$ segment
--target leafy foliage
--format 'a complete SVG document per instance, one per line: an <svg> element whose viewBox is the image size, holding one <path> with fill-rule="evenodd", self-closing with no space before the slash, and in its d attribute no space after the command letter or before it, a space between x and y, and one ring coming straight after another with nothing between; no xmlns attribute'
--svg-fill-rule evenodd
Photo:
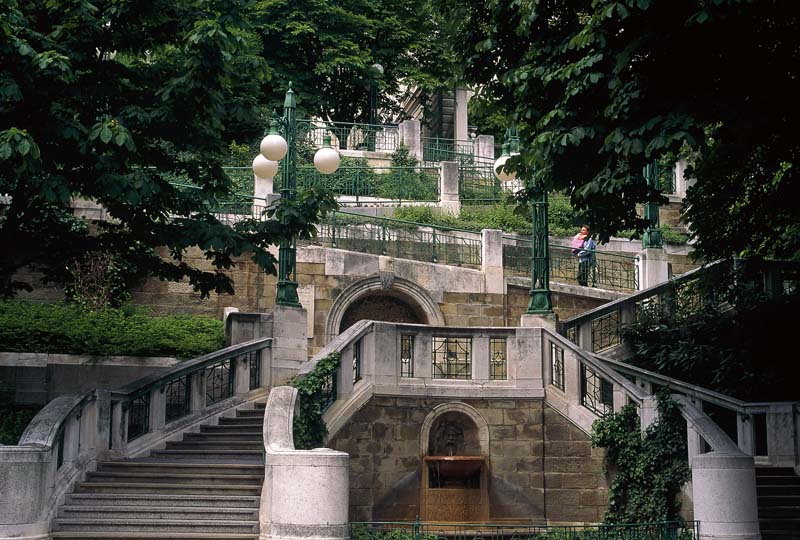
<svg viewBox="0 0 800 540"><path fill-rule="evenodd" d="M0 445L16 445L27 426L40 409L33 406L18 406L11 405L7 406L0 406Z"/></svg>
<svg viewBox="0 0 800 540"><path fill-rule="evenodd" d="M438 0L450 25L452 52L460 60L466 80L481 87L490 111L517 125L521 141L521 155L510 162L521 176L541 182L548 191L564 191L603 241L622 229L641 231L645 223L637 216L636 204L664 200L657 190L644 185L642 166L666 156L691 154L694 165L687 173L698 180L687 192L687 217L700 254L711 258L734 254L756 254L786 258L796 255L800 244L795 208L798 197L797 162L800 146L795 130L800 112L784 96L800 94L798 33L798 11L793 0L688 2L669 0L583 0L514 2L499 0L466 3L455 0ZM534 194L530 190L522 195L526 200Z"/></svg>
<svg viewBox="0 0 800 540"><path fill-rule="evenodd" d="M302 377L295 377L288 384L297 389L299 401L298 412L294 417L293 432L295 447L299 449L312 449L322 446L327 433L327 429L322 418L326 398L323 391L333 376L334 378L341 363L341 356L339 352L334 352L319 361L313 369Z"/></svg>
<svg viewBox="0 0 800 540"><path fill-rule="evenodd" d="M642 433L636 407L632 404L626 405L617 413L612 413L596 421L592 427L591 442L593 446L605 448L607 461L612 464L615 472L609 491L609 506L603 521L607 523L649 523L680 520L680 503L678 496L683 485L691 476L686 458L687 454L685 437L686 429L678 405L664 392L656 396L659 418Z"/></svg>
<svg viewBox="0 0 800 540"><path fill-rule="evenodd" d="M165 280L186 280L202 294L232 292L232 280L222 271L233 266L233 258L247 252L266 272L275 273L275 259L268 246L297 234L310 237L318 214L334 206L330 196L310 191L295 202L283 201L271 213L289 218L286 223L246 221L230 227L214 218L213 208L235 189L222 167L229 158L231 140L248 140L263 130L256 98L267 74L258 39L252 28L253 2L246 0L160 0L148 3L24 2L9 0L0 5L0 133L0 242L6 255L0 259L0 296L31 285L13 277L19 268L33 266L43 270L48 279L67 283L71 278L62 261L81 260L86 253L103 252ZM89 228L71 215L70 202L77 197L101 203L111 218ZM214 268L209 272L188 264L182 257L190 246L198 246ZM174 178L186 178L197 190L176 189L168 183Z"/></svg>
<svg viewBox="0 0 800 540"><path fill-rule="evenodd" d="M21 301L0 301L0 350L7 351L99 355L170 356L189 358L215 351L224 346L224 335L222 322L213 318L181 315L154 317L141 310L119 309L106 309L94 311L87 311L76 305L62 304L38 304Z"/></svg>

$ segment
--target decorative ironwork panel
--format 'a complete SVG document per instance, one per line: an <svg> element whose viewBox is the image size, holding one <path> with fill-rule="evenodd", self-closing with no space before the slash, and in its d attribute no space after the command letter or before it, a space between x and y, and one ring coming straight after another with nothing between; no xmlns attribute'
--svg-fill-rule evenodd
<svg viewBox="0 0 800 540"><path fill-rule="evenodd" d="M607 314L592 320L591 323L592 347L592 352L598 352L619 344L621 343L622 337L621 319L619 310L615 310Z"/></svg>
<svg viewBox="0 0 800 540"><path fill-rule="evenodd" d="M406 378L410 378L414 377L414 335L401 335L400 360L400 376Z"/></svg>
<svg viewBox="0 0 800 540"><path fill-rule="evenodd" d="M564 380L564 349L551 342L551 384L563 391L565 389Z"/></svg>
<svg viewBox="0 0 800 540"><path fill-rule="evenodd" d="M328 122L305 120L298 120L298 139L313 147L322 147L324 135L330 135L332 148L343 150L360 150L384 152L394 152L399 144L399 126L391 124L375 124L340 122Z"/></svg>
<svg viewBox="0 0 800 540"><path fill-rule="evenodd" d="M353 348L352 373L352 379L353 383L360 381L362 377L361 372L361 358L362 340L359 340L354 343Z"/></svg>
<svg viewBox="0 0 800 540"><path fill-rule="evenodd" d="M502 183L495 175L491 164L487 165L463 165L458 168L459 178L459 195L462 202L467 203L476 203L480 204L490 202L496 202L501 200L502 194L505 189L505 183Z"/></svg>
<svg viewBox="0 0 800 540"><path fill-rule="evenodd" d="M463 379L467 380L471 379L471 363L472 341L470 337L441 337L433 336L432 363L432 377L440 379Z"/></svg>
<svg viewBox="0 0 800 540"><path fill-rule="evenodd" d="M191 406L191 376L188 374L180 378L172 381L167 384L164 390L165 394L165 422L168 423L189 414Z"/></svg>
<svg viewBox="0 0 800 540"><path fill-rule="evenodd" d="M150 393L148 392L132 399L128 403L128 419L127 440L130 441L149 432L150 428Z"/></svg>
<svg viewBox="0 0 800 540"><path fill-rule="evenodd" d="M703 305L704 300L700 288L700 283L698 279L677 283L674 288L675 305L677 312L680 316L688 316L697 313Z"/></svg>
<svg viewBox="0 0 800 540"><path fill-rule="evenodd" d="M261 387L261 350L249 352L246 357L247 359L249 370L249 389L252 390Z"/></svg>
<svg viewBox="0 0 800 540"><path fill-rule="evenodd" d="M566 333L565 337L570 341L576 345L579 345L578 340L578 326L571 326L566 329Z"/></svg>
<svg viewBox="0 0 800 540"><path fill-rule="evenodd" d="M507 370L507 342L506 338L490 338L489 350L490 356L490 380L506 380L508 375Z"/></svg>
<svg viewBox="0 0 800 540"><path fill-rule="evenodd" d="M474 151L474 145L471 140L463 141L451 139L437 138L421 138L423 157L423 162L428 163L435 163L443 161L456 161L461 165L470 165L475 162Z"/></svg>
<svg viewBox="0 0 800 540"><path fill-rule="evenodd" d="M581 367L581 404L598 415L604 415L613 411L613 387L611 383L601 377L596 373L582 364Z"/></svg>
<svg viewBox="0 0 800 540"><path fill-rule="evenodd" d="M422 201L435 202L439 200L439 169L432 167L385 167L375 168L367 166L341 166L333 174L321 174L313 167L301 167L297 169L297 186L299 190L311 186L328 190L339 197L339 204L346 206L360 206L364 204L371 205L388 202L402 204L402 201ZM282 177L279 173L274 180L277 190L282 184Z"/></svg>
<svg viewBox="0 0 800 540"><path fill-rule="evenodd" d="M325 377L322 387L320 391L323 412L327 410L337 399L337 383L338 371L330 375Z"/></svg>
<svg viewBox="0 0 800 540"><path fill-rule="evenodd" d="M205 370L206 388L206 406L216 403L231 396L233 388L233 380L231 368L231 360L225 360L218 363L207 366Z"/></svg>

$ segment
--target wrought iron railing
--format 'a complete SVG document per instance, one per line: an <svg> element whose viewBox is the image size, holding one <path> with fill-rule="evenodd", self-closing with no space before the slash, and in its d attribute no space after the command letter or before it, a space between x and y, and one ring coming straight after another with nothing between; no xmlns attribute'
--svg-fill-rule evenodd
<svg viewBox="0 0 800 540"><path fill-rule="evenodd" d="M335 173L326 175L319 173L314 167L301 167L297 169L297 188L302 189L311 186L328 190L339 197L342 204L365 202L375 204L384 200L393 204L405 201L422 201L435 202L439 200L439 167L368 167L342 166ZM282 180L280 174L275 177L274 190L280 190Z"/></svg>
<svg viewBox="0 0 800 540"><path fill-rule="evenodd" d="M319 224L318 234L314 242L336 248L372 254L459 266L480 266L482 242L479 235L470 231L422 224L387 218L380 218L345 212L332 212Z"/></svg>
<svg viewBox="0 0 800 540"><path fill-rule="evenodd" d="M322 146L325 135L330 135L332 148L343 150L355 150L385 152L394 152L399 144L399 127L395 124L374 124L343 122L326 122L318 120L299 120L297 124L298 139L316 147Z"/></svg>
<svg viewBox="0 0 800 540"><path fill-rule="evenodd" d="M610 524L567 526L551 526L544 524L517 525L511 524L454 523L416 522L350 522L350 540L697 540L699 536L699 521L623 524Z"/></svg>
<svg viewBox="0 0 800 540"><path fill-rule="evenodd" d="M474 148L474 144L472 140L465 140L467 141L441 138L423 138L421 139L423 159L424 162L456 161L462 165L471 165L475 163Z"/></svg>
<svg viewBox="0 0 800 540"><path fill-rule="evenodd" d="M620 253L603 251L594 251L590 262L588 282L591 287L625 291L634 291L639 289L639 267L635 256ZM523 275L530 275L531 267L531 240L525 237L513 236L505 236L503 248L503 267L510 272ZM550 278L558 281L578 283L579 260L569 247L551 244L549 248L550 260Z"/></svg>

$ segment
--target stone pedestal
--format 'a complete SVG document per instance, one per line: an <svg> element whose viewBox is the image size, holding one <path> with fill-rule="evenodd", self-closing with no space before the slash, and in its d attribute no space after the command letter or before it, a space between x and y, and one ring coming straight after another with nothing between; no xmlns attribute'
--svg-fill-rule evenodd
<svg viewBox="0 0 800 540"><path fill-rule="evenodd" d="M421 140L421 128L420 121L411 119L401 122L399 128L400 142L408 147L410 155L414 156L417 160L421 162L423 158Z"/></svg>
<svg viewBox="0 0 800 540"><path fill-rule="evenodd" d="M273 380L275 384L281 384L298 373L302 365L308 362L307 322L307 312L305 308L279 305L273 310L273 340L271 348L273 372Z"/></svg>
<svg viewBox="0 0 800 540"><path fill-rule="evenodd" d="M660 248L649 248L643 250L639 253L640 259L640 290L642 290L655 286L665 282L669 279L669 266L666 252Z"/></svg>
<svg viewBox="0 0 800 540"><path fill-rule="evenodd" d="M458 215L460 211L459 181L458 162L441 162L440 185L440 206L443 212L453 215Z"/></svg>
<svg viewBox="0 0 800 540"><path fill-rule="evenodd" d="M526 314L521 315L520 326L525 327L542 327L552 331L552 332L556 332L558 318L555 313L543 314Z"/></svg>
<svg viewBox="0 0 800 540"><path fill-rule="evenodd" d="M505 294L503 259L503 234L502 230L485 229L482 232L482 257L481 262L484 279L484 292L492 294Z"/></svg>

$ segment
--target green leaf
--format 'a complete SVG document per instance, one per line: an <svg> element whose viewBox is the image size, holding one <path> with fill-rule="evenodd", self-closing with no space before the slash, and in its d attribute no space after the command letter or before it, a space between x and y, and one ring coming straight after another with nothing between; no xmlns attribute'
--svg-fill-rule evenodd
<svg viewBox="0 0 800 540"><path fill-rule="evenodd" d="M100 139L103 143L107 143L106 144L110 142L112 138L112 132L110 128L109 127L104 125L100 131L99 136Z"/></svg>

